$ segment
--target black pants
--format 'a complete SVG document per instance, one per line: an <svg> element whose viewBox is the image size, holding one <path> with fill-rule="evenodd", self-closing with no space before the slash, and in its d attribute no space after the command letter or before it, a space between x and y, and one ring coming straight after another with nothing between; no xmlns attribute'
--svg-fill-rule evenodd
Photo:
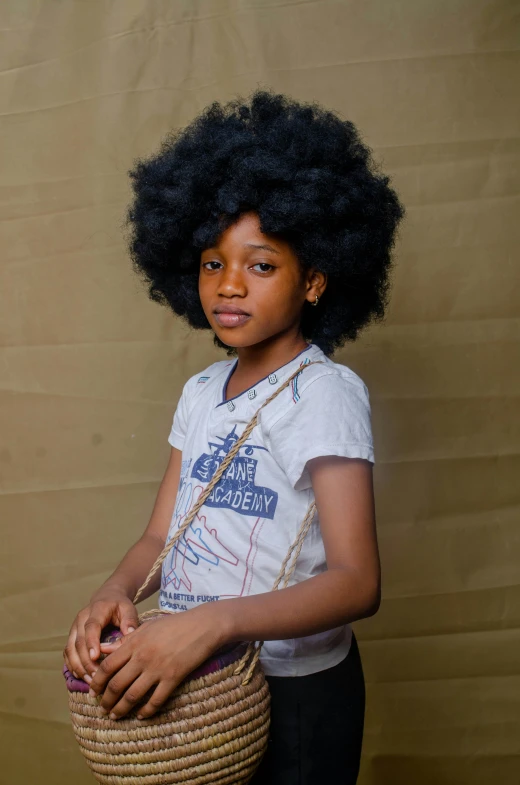
<svg viewBox="0 0 520 785"><path fill-rule="evenodd" d="M268 749L249 785L355 785L358 775L363 734L365 703L365 686L361 660L354 635L349 653L343 661L333 668L303 677L267 677L271 693L271 722Z"/></svg>

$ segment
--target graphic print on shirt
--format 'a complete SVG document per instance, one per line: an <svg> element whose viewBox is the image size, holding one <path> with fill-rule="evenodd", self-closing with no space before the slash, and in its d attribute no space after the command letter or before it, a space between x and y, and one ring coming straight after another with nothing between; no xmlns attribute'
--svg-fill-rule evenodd
<svg viewBox="0 0 520 785"><path fill-rule="evenodd" d="M278 493L270 488L255 485L255 477L258 460L252 456L255 450L267 450L262 446L246 444L241 448L205 501L207 507L223 507L233 509L243 515L258 516L273 519L278 501ZM208 483L238 439L235 425L225 438L216 436L223 444L209 442L211 453L204 453L195 461L191 476ZM240 455L240 450L244 450L244 455Z"/></svg>
<svg viewBox="0 0 520 785"><path fill-rule="evenodd" d="M185 610L188 606L179 603L207 602L230 596L241 596L250 590L259 537L266 519L273 519L278 500L278 493L266 487L255 484L257 459L252 456L255 450L266 450L263 446L247 444L240 448L244 455L237 454L208 497L183 536L170 552L164 561L160 604L173 610ZM224 437L216 437L221 443L209 442L211 453L202 453L191 466L193 459L183 460L177 500L168 540L179 527L203 490L203 485L192 481L201 480L205 485L209 482L238 438L235 427ZM248 553L239 558L233 551L231 542L223 543L215 525L211 523L211 512L204 507L228 508L243 516L256 516L250 532ZM224 564L237 570L236 592L210 596L194 594L197 569L206 565L217 568Z"/></svg>
<svg viewBox="0 0 520 785"><path fill-rule="evenodd" d="M190 576L190 566L196 566L202 561L216 567L223 561L233 566L237 566L239 561L236 555L223 544L219 539L217 530L207 525L207 517L201 508L180 540L166 557L163 567L163 589L172 588L177 592L183 588L186 592L191 592L193 588ZM187 476L192 459L182 463L181 477L176 505L168 539L176 532L203 489L201 485L195 485Z"/></svg>

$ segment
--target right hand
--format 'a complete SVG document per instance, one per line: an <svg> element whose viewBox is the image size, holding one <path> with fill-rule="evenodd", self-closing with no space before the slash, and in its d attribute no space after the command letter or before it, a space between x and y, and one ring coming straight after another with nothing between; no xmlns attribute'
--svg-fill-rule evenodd
<svg viewBox="0 0 520 785"><path fill-rule="evenodd" d="M138 628L138 616L136 608L124 591L120 589L105 587L94 594L89 604L78 613L71 627L67 643L63 653L67 668L76 676L90 683L98 665L97 661L100 655L100 637L103 629L110 623L120 628L125 636Z"/></svg>

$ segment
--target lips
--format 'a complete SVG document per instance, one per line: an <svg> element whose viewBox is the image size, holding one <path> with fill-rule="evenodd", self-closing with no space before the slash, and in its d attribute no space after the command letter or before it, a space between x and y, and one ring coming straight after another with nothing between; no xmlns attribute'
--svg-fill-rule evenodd
<svg viewBox="0 0 520 785"><path fill-rule="evenodd" d="M249 315L242 309L236 306L229 304L220 304L215 307L214 312L217 313L231 313Z"/></svg>
<svg viewBox="0 0 520 785"><path fill-rule="evenodd" d="M223 311L219 312L215 312L216 321L223 327L233 327L242 325L250 319L250 315L243 312L238 312Z"/></svg>
<svg viewBox="0 0 520 785"><path fill-rule="evenodd" d="M214 313L216 320L221 327L233 327L240 326L250 319L250 314L247 313L239 307L231 304L221 303L214 308Z"/></svg>

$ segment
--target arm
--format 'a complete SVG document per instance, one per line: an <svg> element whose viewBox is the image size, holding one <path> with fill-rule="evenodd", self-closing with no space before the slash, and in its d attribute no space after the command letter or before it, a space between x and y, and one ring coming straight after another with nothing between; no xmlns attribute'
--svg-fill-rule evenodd
<svg viewBox="0 0 520 785"><path fill-rule="evenodd" d="M65 661L70 671L90 682L97 668L95 662L100 656L100 637L103 627L110 623L120 627L125 635L137 628L137 612L133 603L133 598L144 581L152 565L164 546L175 505L180 476L182 452L172 447L170 457L149 522L142 536L128 551L114 572L94 594L88 605L79 612L72 625L64 655ZM160 582L160 570L158 570L142 598L148 597L158 589Z"/></svg>
<svg viewBox="0 0 520 785"><path fill-rule="evenodd" d="M180 681L223 644L240 640L273 640L313 634L375 613L380 603L380 569L376 535L371 463L365 460L327 456L312 459L308 464L320 519L328 566L326 572L293 586L274 592L205 604L184 613L162 618L145 625L119 645L106 646L109 657L103 661L92 683L92 694L104 693L101 706L115 718L125 715L153 685L158 685L147 704L140 710L140 717L150 716L160 707Z"/></svg>
<svg viewBox="0 0 520 785"><path fill-rule="evenodd" d="M279 591L247 597L220 601L212 608L221 618L221 625L227 640L276 640L311 635L374 614L380 605L380 566L376 536L372 473L372 466L367 460L328 456L311 459L308 465L314 492L327 559L327 571L317 576Z"/></svg>

